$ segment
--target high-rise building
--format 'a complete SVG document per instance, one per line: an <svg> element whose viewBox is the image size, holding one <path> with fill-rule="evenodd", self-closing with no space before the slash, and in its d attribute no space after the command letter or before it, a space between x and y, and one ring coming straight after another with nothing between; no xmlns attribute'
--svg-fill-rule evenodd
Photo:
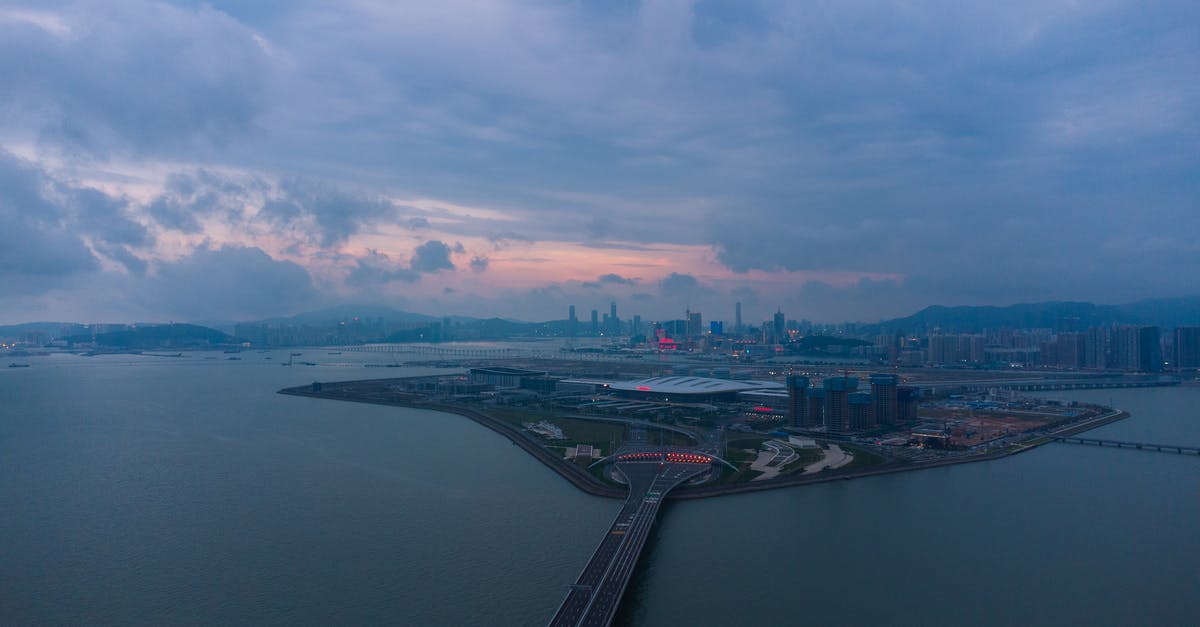
<svg viewBox="0 0 1200 627"><path fill-rule="evenodd" d="M954 336L946 335L937 334L929 336L927 356L929 363L937 365L946 365L955 363L957 360L957 340Z"/></svg>
<svg viewBox="0 0 1200 627"><path fill-rule="evenodd" d="M1054 365L1069 368L1080 368L1084 362L1086 339L1086 335L1082 333L1059 333L1054 343Z"/></svg>
<svg viewBox="0 0 1200 627"><path fill-rule="evenodd" d="M824 404L824 421L828 432L835 433L845 432L850 429L848 399L849 395L857 390L858 384L858 378L838 376L826 378L823 383L825 395Z"/></svg>
<svg viewBox="0 0 1200 627"><path fill-rule="evenodd" d="M899 420L897 391L898 387L898 376L890 374L872 374L870 378L871 390L871 396L875 421L880 424L889 425L896 424Z"/></svg>
<svg viewBox="0 0 1200 627"><path fill-rule="evenodd" d="M874 428L877 424L873 414L871 394L864 392L858 392L847 395L847 421L849 430L865 430Z"/></svg>
<svg viewBox="0 0 1200 627"><path fill-rule="evenodd" d="M781 311L777 310L773 317L772 331L773 335L773 343L784 343L787 337L785 316Z"/></svg>
<svg viewBox="0 0 1200 627"><path fill-rule="evenodd" d="M631 327L631 336L639 336L642 332L642 323L640 315L634 315L632 320Z"/></svg>
<svg viewBox="0 0 1200 627"><path fill-rule="evenodd" d="M1128 370L1151 372L1161 371L1163 364L1159 328L1155 326L1123 326L1117 328L1113 342L1116 367Z"/></svg>
<svg viewBox="0 0 1200 627"><path fill-rule="evenodd" d="M1139 370L1149 372L1162 372L1164 364L1162 352L1160 329L1156 326L1139 327Z"/></svg>
<svg viewBox="0 0 1200 627"><path fill-rule="evenodd" d="M1085 334L1084 346L1083 367L1091 369L1104 369L1109 367L1110 339L1109 327L1090 327Z"/></svg>
<svg viewBox="0 0 1200 627"><path fill-rule="evenodd" d="M824 411L826 394L824 387L813 387L808 390L808 407L805 427L810 428L818 427L824 424Z"/></svg>
<svg viewBox="0 0 1200 627"><path fill-rule="evenodd" d="M917 421L918 417L918 410L920 394L920 389L913 387L899 387L897 390L897 409L898 421L902 423L909 423Z"/></svg>
<svg viewBox="0 0 1200 627"><path fill-rule="evenodd" d="M808 401L809 379L803 376L791 375L787 377L787 384L789 408L788 416L789 424L794 427L808 427Z"/></svg>
<svg viewBox="0 0 1200 627"><path fill-rule="evenodd" d="M686 316L686 335L690 337L694 337L702 335L702 317L700 312L694 312L687 309Z"/></svg>
<svg viewBox="0 0 1200 627"><path fill-rule="evenodd" d="M608 323L606 327L607 334L615 336L620 334L620 322L617 316L617 307L615 302L610 302L610 313L608 319Z"/></svg>
<svg viewBox="0 0 1200 627"><path fill-rule="evenodd" d="M1200 326L1190 326L1188 327L1176 327L1174 337L1175 368L1200 368Z"/></svg>
<svg viewBox="0 0 1200 627"><path fill-rule="evenodd" d="M576 309L575 305L569 305L569 311L567 327L567 335L574 338L577 334L578 328L577 330L578 323L576 315Z"/></svg>
<svg viewBox="0 0 1200 627"><path fill-rule="evenodd" d="M599 314L598 310L593 309L591 312L591 335L596 336L600 336Z"/></svg>
<svg viewBox="0 0 1200 627"><path fill-rule="evenodd" d="M740 333L743 331L742 308L742 303L739 301L735 303L735 333Z"/></svg>

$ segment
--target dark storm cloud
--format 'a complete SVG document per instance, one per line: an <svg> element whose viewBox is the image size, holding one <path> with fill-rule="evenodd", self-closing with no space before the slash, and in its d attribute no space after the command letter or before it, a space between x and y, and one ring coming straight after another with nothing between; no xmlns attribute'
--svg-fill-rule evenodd
<svg viewBox="0 0 1200 627"><path fill-rule="evenodd" d="M442 270L454 270L455 266L450 257L451 247L438 240L430 240L417 247L412 256L410 266L413 271L421 273L433 273Z"/></svg>
<svg viewBox="0 0 1200 627"><path fill-rule="evenodd" d="M0 20L0 75L5 79L0 98L10 119L39 131L44 144L105 158L114 150L132 150L145 153L223 144L252 131L254 119L261 110L268 56L251 31L224 13L202 6L190 10L153 2L119 1L67 5L60 11L37 18ZM35 16L47 7L33 3L27 10Z"/></svg>
<svg viewBox="0 0 1200 627"><path fill-rule="evenodd" d="M481 256L477 256L472 258L469 264L472 271L477 272L482 272L486 271L490 263L490 259L487 257Z"/></svg>
<svg viewBox="0 0 1200 627"><path fill-rule="evenodd" d="M136 284L131 291L152 310L161 311L177 319L196 319L213 318L252 319L293 312L312 305L319 298L307 270L292 262L275 259L257 247L224 246L219 248L201 248L174 262L158 264L156 277L151 281Z"/></svg>

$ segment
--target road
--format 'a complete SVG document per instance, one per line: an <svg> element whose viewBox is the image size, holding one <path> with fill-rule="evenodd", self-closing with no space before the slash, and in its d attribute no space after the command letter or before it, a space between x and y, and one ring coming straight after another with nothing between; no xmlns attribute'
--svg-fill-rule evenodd
<svg viewBox="0 0 1200 627"><path fill-rule="evenodd" d="M617 462L617 469L626 477L630 490L628 498L551 622L551 626L606 626L610 624L655 520L662 500L669 491L709 467L708 463L681 463L653 461Z"/></svg>

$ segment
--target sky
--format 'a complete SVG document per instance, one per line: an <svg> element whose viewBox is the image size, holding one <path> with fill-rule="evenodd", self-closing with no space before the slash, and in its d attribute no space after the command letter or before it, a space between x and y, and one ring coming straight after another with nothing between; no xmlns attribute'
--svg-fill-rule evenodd
<svg viewBox="0 0 1200 627"><path fill-rule="evenodd" d="M1046 1L993 2L719 1L463 1L61 2L0 0L0 323L48 320L105 322L260 319L345 303L381 304L415 312L546 320L618 304L621 317L677 318L688 308L731 321L736 300L752 323L781 308L791 319L872 321L910 313L928 305L997 304L1061 299L1111 303L1200 293L1200 2Z"/></svg>

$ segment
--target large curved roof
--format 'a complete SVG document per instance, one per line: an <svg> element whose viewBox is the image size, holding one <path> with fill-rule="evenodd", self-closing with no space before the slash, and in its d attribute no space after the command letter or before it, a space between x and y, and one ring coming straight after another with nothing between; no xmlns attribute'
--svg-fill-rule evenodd
<svg viewBox="0 0 1200 627"><path fill-rule="evenodd" d="M667 376L611 383L610 388L614 390L649 393L706 395L768 389L783 389L784 385L780 383L757 381L716 379L712 378L688 376Z"/></svg>

